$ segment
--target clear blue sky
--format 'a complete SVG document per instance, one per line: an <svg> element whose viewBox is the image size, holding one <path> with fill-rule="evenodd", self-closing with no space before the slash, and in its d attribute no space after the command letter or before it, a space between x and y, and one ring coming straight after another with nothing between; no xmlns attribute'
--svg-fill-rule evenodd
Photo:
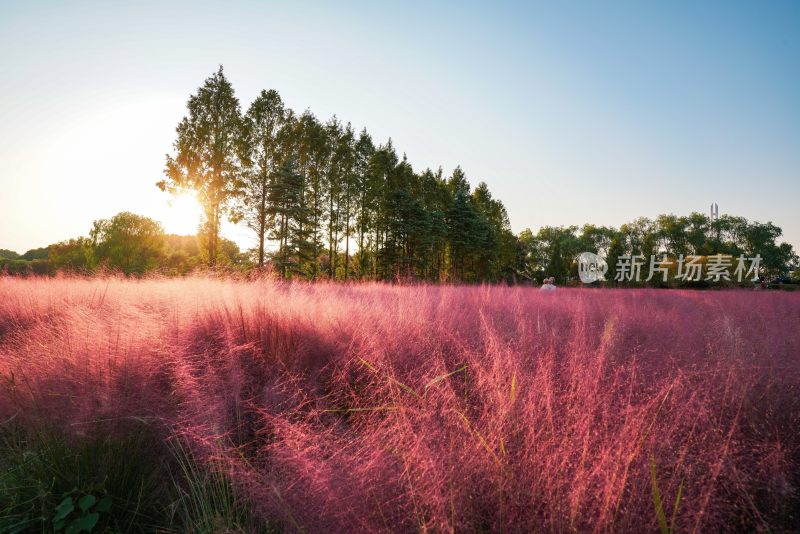
<svg viewBox="0 0 800 534"><path fill-rule="evenodd" d="M417 169L462 166L473 185L483 180L507 206L514 230L590 222L615 226L639 216L704 211L716 200L721 211L782 226L787 241L800 249L800 220L797 187L800 182L800 2L578 2L471 4L362 2L224 2L3 2L0 6L0 247L22 251L88 233L92 221L126 209L162 220L170 231L191 231L196 225L192 207L167 208L167 195L155 189L189 95L222 63L245 108L261 88L275 88L297 112L309 108L323 120L334 114L358 128L366 126L378 142L390 138ZM254 242L246 229L227 226L223 232L247 248Z"/></svg>

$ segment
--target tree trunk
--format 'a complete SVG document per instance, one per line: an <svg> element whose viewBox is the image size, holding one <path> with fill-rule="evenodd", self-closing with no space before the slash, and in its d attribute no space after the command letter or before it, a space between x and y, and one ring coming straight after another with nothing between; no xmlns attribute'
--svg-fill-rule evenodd
<svg viewBox="0 0 800 534"><path fill-rule="evenodd" d="M345 260L344 279L347 280L349 276L349 236L350 232L349 219L349 212L346 219L346 229L345 238L346 242L345 249Z"/></svg>
<svg viewBox="0 0 800 534"><path fill-rule="evenodd" d="M258 263L260 268L264 267L266 225L267 213L267 178L265 173L262 177L261 186L262 184L261 193L261 204L259 214L259 256Z"/></svg>

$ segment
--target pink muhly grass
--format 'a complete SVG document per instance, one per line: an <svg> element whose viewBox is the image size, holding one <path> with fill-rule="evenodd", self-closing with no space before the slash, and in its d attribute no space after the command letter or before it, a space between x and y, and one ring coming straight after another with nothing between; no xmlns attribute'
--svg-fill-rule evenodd
<svg viewBox="0 0 800 534"><path fill-rule="evenodd" d="M744 291L564 290L546 296L530 288L304 284L198 278L164 280L0 278L0 421L45 422L77 435L93 431L95 421L134 418L163 424L165 438L180 437L204 460L224 467L240 498L248 501L257 515L294 531L640 531L660 528L652 493L652 465L668 521L679 487L682 493L675 519L676 530L733 530L796 527L800 412L800 295Z"/></svg>

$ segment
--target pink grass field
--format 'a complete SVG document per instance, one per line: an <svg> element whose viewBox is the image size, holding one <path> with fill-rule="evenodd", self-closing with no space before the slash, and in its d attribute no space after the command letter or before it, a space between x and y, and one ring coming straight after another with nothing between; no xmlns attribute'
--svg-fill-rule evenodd
<svg viewBox="0 0 800 534"><path fill-rule="evenodd" d="M238 494L258 516L289 531L326 532L521 532L642 532L659 530L653 495L652 466L669 522L679 487L683 487L675 522L676 531L790 530L798 526L800 463L800 295L781 292L559 289L555 294L541 294L534 288L300 284L201 278L175 280L73 279L25 279L0 277L0 421L51 425L79 437L93 432L96 421L136 419L158 427L166 439L180 434L205 461L224 467Z"/></svg>

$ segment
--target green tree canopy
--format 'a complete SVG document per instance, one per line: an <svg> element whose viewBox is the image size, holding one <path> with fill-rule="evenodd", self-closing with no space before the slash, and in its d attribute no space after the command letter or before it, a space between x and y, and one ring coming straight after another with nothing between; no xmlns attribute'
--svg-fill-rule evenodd
<svg viewBox="0 0 800 534"><path fill-rule="evenodd" d="M242 152L242 121L239 102L221 67L189 99L187 104L188 114L178 125L174 156L167 155L165 173L167 178L156 183L160 189L171 192L196 191L205 213L206 222L203 229L208 264L213 266L217 263L219 227L223 216L229 212L233 201L242 188L240 156Z"/></svg>
<svg viewBox="0 0 800 534"><path fill-rule="evenodd" d="M159 223L149 218L128 212L121 212L111 218L95 221L90 234L94 248L94 256L111 268L118 269L127 274L140 274L159 267L163 262L165 254L165 238L163 230Z"/></svg>

